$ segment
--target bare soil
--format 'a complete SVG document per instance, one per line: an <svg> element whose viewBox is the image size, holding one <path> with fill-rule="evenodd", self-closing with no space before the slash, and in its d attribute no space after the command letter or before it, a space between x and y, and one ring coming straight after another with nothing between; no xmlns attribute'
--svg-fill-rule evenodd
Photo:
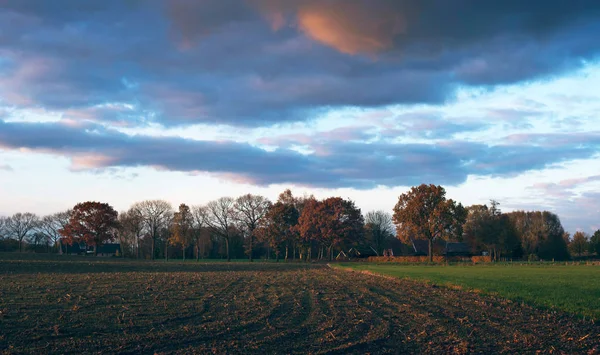
<svg viewBox="0 0 600 355"><path fill-rule="evenodd" d="M25 353L121 353L125 354L154 353L212 353L223 354L280 353L343 354L418 353L434 354L447 353L538 353L595 354L600 352L600 327L575 316L557 311L544 310L494 297L415 282L331 269L324 266L306 268L281 266L260 268L256 263L247 271L240 267L208 271L61 273L0 273L0 353L10 354Z"/></svg>

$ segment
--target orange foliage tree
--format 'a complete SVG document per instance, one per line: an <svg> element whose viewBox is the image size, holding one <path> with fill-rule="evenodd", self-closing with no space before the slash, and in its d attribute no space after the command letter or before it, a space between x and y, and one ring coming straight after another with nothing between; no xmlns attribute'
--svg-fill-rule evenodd
<svg viewBox="0 0 600 355"><path fill-rule="evenodd" d="M176 245L180 245L182 249L183 260L185 260L185 253L186 249L191 243L192 238L193 216L191 211L189 207L185 204L180 204L178 211L174 213L173 222L171 226L172 232L170 236L170 240L171 244Z"/></svg>
<svg viewBox="0 0 600 355"><path fill-rule="evenodd" d="M303 240L311 246L315 243L319 244L327 249L330 261L333 257L333 248L340 247L351 244L359 240L364 235L364 219L359 208L356 207L353 201L343 199L339 197L331 197L322 201L310 200L306 202L304 209L299 219L298 228Z"/></svg>
<svg viewBox="0 0 600 355"><path fill-rule="evenodd" d="M69 221L59 232L71 246L75 242L83 242L89 246L94 246L94 252L97 256L97 246L107 241L114 240L116 232L119 226L118 219L118 213L108 203L92 202L84 202L76 205L73 209L70 216Z"/></svg>
<svg viewBox="0 0 600 355"><path fill-rule="evenodd" d="M452 199L446 199L446 193L444 188L440 186L423 184L417 187L412 187L410 191L399 196L398 201L394 208L394 212L393 219L397 229L398 237L404 241L408 241L412 238L417 239L423 239L427 240L429 245L428 250L429 261L433 262L433 241L437 238L447 239L453 236L457 237L462 234L462 227L465 222L466 216L466 210L460 203L456 204Z"/></svg>

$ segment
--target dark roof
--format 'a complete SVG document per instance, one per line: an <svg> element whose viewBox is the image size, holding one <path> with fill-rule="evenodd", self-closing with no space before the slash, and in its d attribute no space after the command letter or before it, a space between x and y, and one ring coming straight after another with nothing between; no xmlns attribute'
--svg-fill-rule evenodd
<svg viewBox="0 0 600 355"><path fill-rule="evenodd" d="M470 254L470 249L468 244L460 242L446 242L442 240L435 240L433 246L435 252L446 254ZM417 255L428 255L429 247L428 240L420 239L413 239L412 241L413 249Z"/></svg>
<svg viewBox="0 0 600 355"><path fill-rule="evenodd" d="M416 254L423 254L427 255L429 250L429 245L428 240L420 239L413 239L412 242L413 248Z"/></svg>
<svg viewBox="0 0 600 355"><path fill-rule="evenodd" d="M119 252L120 250L120 244L114 243L105 243L107 244L102 244L97 247L97 253L108 254L116 254L118 250Z"/></svg>
<svg viewBox="0 0 600 355"><path fill-rule="evenodd" d="M450 242L446 243L446 253L449 254L466 254L470 253L470 249L468 245L468 244L460 242Z"/></svg>

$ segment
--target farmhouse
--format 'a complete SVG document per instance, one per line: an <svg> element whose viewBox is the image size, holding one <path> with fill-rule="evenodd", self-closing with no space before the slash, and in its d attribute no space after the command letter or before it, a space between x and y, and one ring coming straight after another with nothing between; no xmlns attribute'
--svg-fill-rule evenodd
<svg viewBox="0 0 600 355"><path fill-rule="evenodd" d="M75 243L70 245L64 241L61 244L62 253L70 255L94 255L94 250L95 246L88 246L84 243ZM121 254L120 244L116 243L105 243L97 246L97 256L102 257L108 257L117 256Z"/></svg>
<svg viewBox="0 0 600 355"><path fill-rule="evenodd" d="M121 254L120 245L121 244L115 243L107 243L97 246L97 256L109 257L113 256L117 256Z"/></svg>

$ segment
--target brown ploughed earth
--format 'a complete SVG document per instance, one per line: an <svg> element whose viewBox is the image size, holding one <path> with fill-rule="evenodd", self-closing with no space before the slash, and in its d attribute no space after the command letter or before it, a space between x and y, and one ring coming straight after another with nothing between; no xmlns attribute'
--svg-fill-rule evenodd
<svg viewBox="0 0 600 355"><path fill-rule="evenodd" d="M147 272L29 273L0 273L0 353L72 353L120 353L124 354L155 353L227 353L231 354L272 353L356 354L405 353L425 354L458 353L542 353L591 354L600 352L599 326L578 317L557 311L544 310L490 296L415 282L331 269L324 266L307 267L269 266L262 269L256 264L248 270L242 263L225 271L209 266L203 271Z"/></svg>

